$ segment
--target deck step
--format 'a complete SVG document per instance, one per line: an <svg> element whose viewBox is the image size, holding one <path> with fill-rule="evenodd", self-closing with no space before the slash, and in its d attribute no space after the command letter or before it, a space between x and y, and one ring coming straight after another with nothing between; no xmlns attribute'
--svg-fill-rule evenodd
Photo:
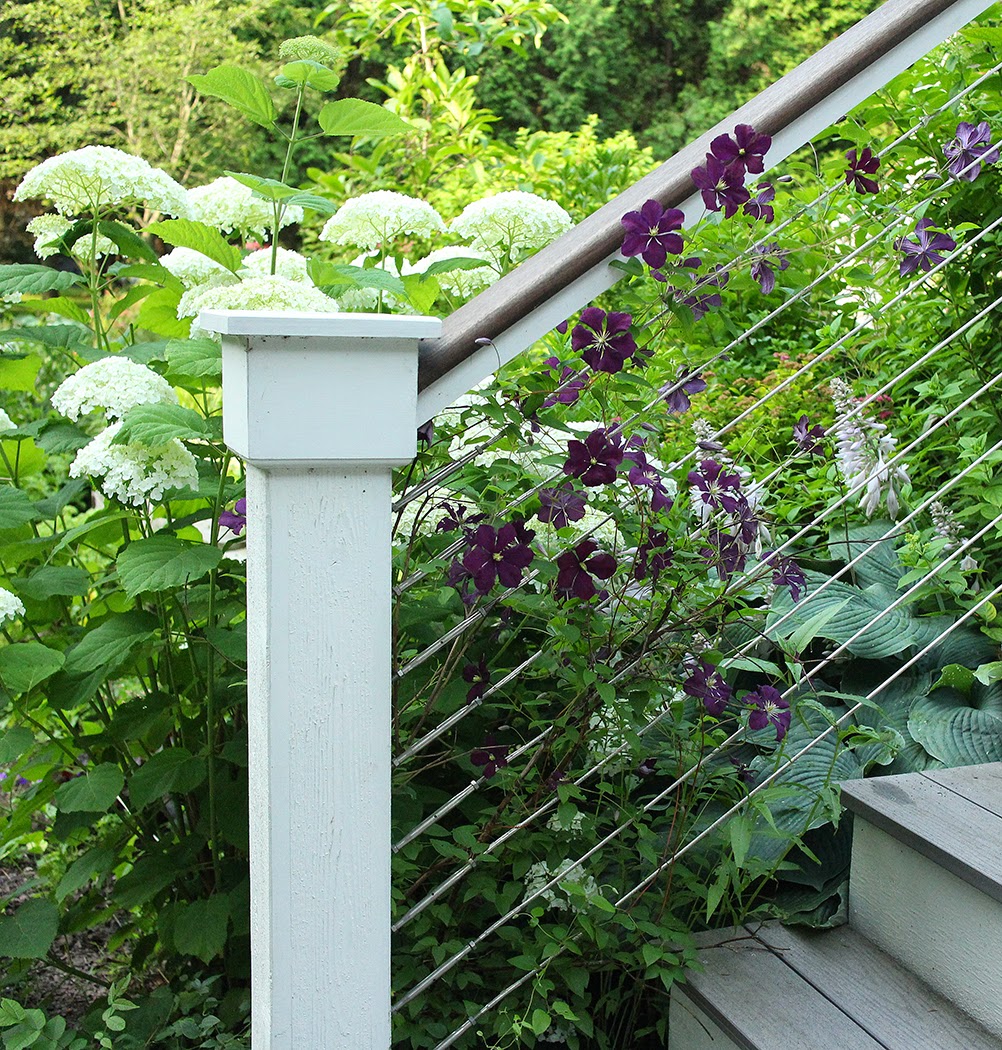
<svg viewBox="0 0 1002 1050"><path fill-rule="evenodd" d="M806 931L770 923L754 930L739 928L704 935L699 957L705 972L690 974L686 984L673 989L670 1009L668 1050L1002 1050L1002 1043L855 930Z"/></svg>
<svg viewBox="0 0 1002 1050"><path fill-rule="evenodd" d="M855 814L849 898L849 924L998 1036L1002 1038L1002 763L855 781L842 785L842 801Z"/></svg>

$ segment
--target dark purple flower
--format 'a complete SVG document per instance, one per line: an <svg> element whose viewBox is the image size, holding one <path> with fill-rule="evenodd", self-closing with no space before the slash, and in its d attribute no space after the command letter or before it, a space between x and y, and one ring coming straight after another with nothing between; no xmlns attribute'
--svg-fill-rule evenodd
<svg viewBox="0 0 1002 1050"><path fill-rule="evenodd" d="M556 528L563 528L573 521L581 520L585 514L586 500L569 482L557 488L545 488L539 491L540 508L536 515L539 520L545 523L550 523Z"/></svg>
<svg viewBox="0 0 1002 1050"><path fill-rule="evenodd" d="M1000 156L998 147L990 144L991 131L987 120L976 125L966 122L958 123L955 139L943 146L943 151L949 161L948 168L950 174L959 179L970 182L975 181L982 169L982 164L993 164L999 162Z"/></svg>
<svg viewBox="0 0 1002 1050"><path fill-rule="evenodd" d="M521 522L510 522L497 529L487 524L480 525L469 539L471 546L463 556L462 564L470 576L479 595L488 594L497 579L506 587L517 587L521 582L522 574L535 557L528 545L535 533L525 529Z"/></svg>
<svg viewBox="0 0 1002 1050"><path fill-rule="evenodd" d="M714 665L700 657L697 667L695 660L690 661L690 665L695 668L682 684L683 691L691 697L702 700L707 712L718 718L723 713L732 694L731 688L726 684Z"/></svg>
<svg viewBox="0 0 1002 1050"><path fill-rule="evenodd" d="M544 363L551 371L560 371L559 385L557 389L546 397L542 403L541 408L547 408L557 404L570 405L576 403L587 384L587 376L576 373L574 369L561 363L556 357L550 357Z"/></svg>
<svg viewBox="0 0 1002 1050"><path fill-rule="evenodd" d="M739 537L712 526L707 533L708 546L701 549L700 553L717 570L721 580L727 581L733 573L742 571L745 567L746 557L745 548Z"/></svg>
<svg viewBox="0 0 1002 1050"><path fill-rule="evenodd" d="M634 448L624 453L624 459L631 460L633 464L628 473L628 479L632 485L637 486L649 487L652 491L651 510L656 513L670 511L673 505L673 500L664 483L661 475L655 467L649 463L644 452L638 448Z"/></svg>
<svg viewBox="0 0 1002 1050"><path fill-rule="evenodd" d="M585 362L595 370L612 374L621 371L626 360L636 352L637 347L629 328L633 318L629 313L604 311L596 307L588 307L582 312L579 323L572 331L572 348L581 352Z"/></svg>
<svg viewBox="0 0 1002 1050"><path fill-rule="evenodd" d="M645 541L637 549L634 565L634 578L639 582L650 576L652 585L656 587L660 573L672 565L674 553L673 548L669 545L667 532L652 530Z"/></svg>
<svg viewBox="0 0 1002 1050"><path fill-rule="evenodd" d="M482 513L467 516L468 509L466 505L458 503L451 503L447 501L441 504L439 509L445 510L446 514L436 525L436 532L447 532L462 528L472 536L473 528L486 520L487 515Z"/></svg>
<svg viewBox="0 0 1002 1050"><path fill-rule="evenodd" d="M752 730L759 730L770 724L775 727L777 741L783 740L789 728L791 720L791 713L788 702L777 689L768 685L762 685L756 691L746 694L744 701L752 707L747 723Z"/></svg>
<svg viewBox="0 0 1002 1050"><path fill-rule="evenodd" d="M483 749L474 750L470 756L472 764L479 767L483 767L483 776L489 779L493 777L499 769L504 768L508 765L507 756L511 748L507 745L498 745L494 734L489 734L486 739Z"/></svg>
<svg viewBox="0 0 1002 1050"><path fill-rule="evenodd" d="M793 426L793 438L800 452L810 455L824 456L825 450L822 442L826 432L824 427L819 424L811 426L809 417L804 413Z"/></svg>
<svg viewBox="0 0 1002 1050"><path fill-rule="evenodd" d="M767 224L773 222L775 217L772 202L775 197L775 189L771 183L764 181L757 184L758 194L747 201L743 207L743 212L754 219L763 221Z"/></svg>
<svg viewBox="0 0 1002 1050"><path fill-rule="evenodd" d="M434 434L435 428L433 419L427 421L418 428L417 433L417 439L422 442L429 447L434 441Z"/></svg>
<svg viewBox="0 0 1002 1050"><path fill-rule="evenodd" d="M920 269L925 272L929 272L933 266L943 261L942 252L948 252L956 249L956 242L945 233L930 233L929 229L934 225L931 219L923 218L917 224L915 230L916 240L901 238L894 241L895 249L901 251L904 256L900 263L900 276L906 276Z"/></svg>
<svg viewBox="0 0 1002 1050"><path fill-rule="evenodd" d="M623 255L629 257L640 255L644 262L653 268L664 266L668 254L680 254L683 249L683 239L676 231L681 228L685 217L681 210L673 208L665 209L655 200L648 200L639 211L625 214L620 221L626 231L621 250Z"/></svg>
<svg viewBox="0 0 1002 1050"><path fill-rule="evenodd" d="M562 334L566 334L568 330L569 326L569 320L565 320L556 325L555 329L558 333Z"/></svg>
<svg viewBox="0 0 1002 1050"><path fill-rule="evenodd" d="M220 526L230 529L234 534L239 535L246 525L246 498L239 498L235 503L232 511L228 510L221 511L219 517L219 522Z"/></svg>
<svg viewBox="0 0 1002 1050"><path fill-rule="evenodd" d="M725 165L741 171L754 174L762 173L764 169L763 157L770 147L772 141L770 136L758 132L750 125L740 124L736 126L733 139L727 135L717 136L711 143L711 153Z"/></svg>
<svg viewBox="0 0 1002 1050"><path fill-rule="evenodd" d="M648 777L656 773L657 757L646 757L639 765L637 769L638 774L642 777Z"/></svg>
<svg viewBox="0 0 1002 1050"><path fill-rule="evenodd" d="M568 443L568 458L563 467L564 473L571 477L578 477L585 486L595 486L612 483L616 477L617 469L623 461L624 453L621 439L617 432L603 428L597 428L582 441L572 438Z"/></svg>
<svg viewBox="0 0 1002 1050"><path fill-rule="evenodd" d="M854 187L858 194L879 193L879 186L874 179L867 177L876 173L880 166L880 159L873 154L871 148L867 147L862 150L857 159L857 153L855 149L847 151L845 155L849 163L845 173L845 181L847 186Z"/></svg>
<svg viewBox="0 0 1002 1050"><path fill-rule="evenodd" d="M732 757L730 762L735 768L738 778L744 783L749 786L754 784L757 778L756 772L738 758Z"/></svg>
<svg viewBox="0 0 1002 1050"><path fill-rule="evenodd" d="M709 211L718 211L723 208L725 217L732 217L742 205L750 199L750 194L743 184L744 172L736 168L727 168L714 154L707 154L705 166L692 169L691 175L692 181L701 192L702 200Z"/></svg>
<svg viewBox="0 0 1002 1050"><path fill-rule="evenodd" d="M592 575L603 580L610 579L617 567L616 559L608 553L598 553L598 544L589 539L579 542L576 547L561 554L556 560L558 571L556 586L565 598L576 597L586 601L590 599L598 592Z"/></svg>
<svg viewBox="0 0 1002 1050"><path fill-rule="evenodd" d="M476 664L470 663L465 665L462 674L463 679L472 685L467 694L467 703L471 703L484 695L491 681L491 676L485 657Z"/></svg>
<svg viewBox="0 0 1002 1050"><path fill-rule="evenodd" d="M676 380L665 384L658 389L663 398L669 412L682 414L692 407L689 395L703 392L708 386L698 373L689 374L687 369L681 367L677 374Z"/></svg>
<svg viewBox="0 0 1002 1050"><path fill-rule="evenodd" d="M794 559L772 552L768 552L763 559L764 563L773 567L774 571L772 581L775 586L786 586L794 603L798 602L807 586L804 572Z"/></svg>
<svg viewBox="0 0 1002 1050"><path fill-rule="evenodd" d="M690 484L696 488L702 501L713 509L721 508L730 514L738 511L742 498L740 487L741 479L737 473L725 473L722 465L713 459L702 460L699 469L689 472L688 477Z"/></svg>
<svg viewBox="0 0 1002 1050"><path fill-rule="evenodd" d="M775 289L776 279L774 265L782 272L789 266L788 253L774 242L767 245L758 245L753 249L757 256L751 267L751 276L759 283L762 293L768 295Z"/></svg>

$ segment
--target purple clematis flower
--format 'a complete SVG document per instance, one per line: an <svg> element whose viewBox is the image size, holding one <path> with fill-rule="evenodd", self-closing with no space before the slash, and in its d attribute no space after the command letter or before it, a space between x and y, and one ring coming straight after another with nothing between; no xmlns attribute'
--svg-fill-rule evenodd
<svg viewBox="0 0 1002 1050"><path fill-rule="evenodd" d="M610 579L617 567L616 559L610 554L602 552L597 554L598 544L587 538L578 544L573 549L563 552L556 560L558 571L556 586L564 598L576 597L586 601L595 596L598 591L593 576L603 580Z"/></svg>
<svg viewBox="0 0 1002 1050"><path fill-rule="evenodd" d="M624 459L631 460L633 464L628 473L628 479L631 484L638 487L649 487L652 491L652 497L651 508L654 513L670 511L673 505L673 499L664 483L661 475L653 465L649 463L644 452L637 447L624 453Z"/></svg>
<svg viewBox="0 0 1002 1050"><path fill-rule="evenodd" d="M512 521L497 529L487 524L480 525L470 537L470 547L462 557L462 566L469 573L478 594L486 595L498 580L506 587L517 587L521 582L523 572L533 560L534 554L528 545L536 533L525 528L521 521Z"/></svg>
<svg viewBox="0 0 1002 1050"><path fill-rule="evenodd" d="M793 559L770 551L763 559L764 563L772 566L774 570L772 581L775 586L786 586L794 603L799 601L807 586L805 574L799 565Z"/></svg>
<svg viewBox="0 0 1002 1050"><path fill-rule="evenodd" d="M983 164L994 164L999 162L1000 157L999 148L990 142L991 130L987 121L983 121L976 125L966 122L958 123L955 139L943 146L943 151L948 160L948 171L956 178L970 182L974 182L981 172Z"/></svg>
<svg viewBox="0 0 1002 1050"><path fill-rule="evenodd" d="M463 504L446 502L439 505L439 509L445 511L446 515L436 524L436 532L444 532L453 531L461 528L465 530L470 537L473 533L473 528L486 520L487 514L475 514L467 516L468 507Z"/></svg>
<svg viewBox="0 0 1002 1050"><path fill-rule="evenodd" d="M809 417L804 413L794 425L792 430L794 442L800 452L810 455L825 456L825 450L822 442L826 432L824 427L819 424L811 426Z"/></svg>
<svg viewBox="0 0 1002 1050"><path fill-rule="evenodd" d="M668 254L680 254L683 249L683 239L676 231L681 228L685 217L681 210L673 208L665 209L655 200L648 200L639 211L626 213L621 220L626 233L621 249L623 255L629 257L640 255L644 262L653 268L664 266Z"/></svg>
<svg viewBox="0 0 1002 1050"><path fill-rule="evenodd" d="M862 150L857 159L857 153L855 149L847 151L845 155L850 164L845 173L845 181L847 186L855 188L856 192L860 194L880 192L877 181L868 177L875 174L880 166L880 159L873 154L871 148L867 147Z"/></svg>
<svg viewBox="0 0 1002 1050"><path fill-rule="evenodd" d="M776 281L774 266L778 266L779 271L787 269L789 265L788 253L774 242L767 245L757 245L754 250L758 257L752 264L750 273L753 279L759 283L762 293L768 295L775 289Z"/></svg>
<svg viewBox="0 0 1002 1050"><path fill-rule="evenodd" d="M945 233L930 233L929 229L933 226L932 220L926 218L919 221L915 229L916 240L900 238L894 242L894 248L902 252L904 256L900 263L900 276L905 276L920 269L928 273L933 266L943 261L942 252L949 252L956 248L956 242Z"/></svg>
<svg viewBox="0 0 1002 1050"><path fill-rule="evenodd" d="M539 520L545 523L550 523L556 528L563 528L573 521L581 520L585 514L586 500L569 482L559 487L541 489L539 493L540 508L536 515Z"/></svg>
<svg viewBox="0 0 1002 1050"><path fill-rule="evenodd" d="M247 522L246 513L246 498L239 498L235 503L232 511L228 510L221 511L219 515L219 525L229 529L238 536L245 527Z"/></svg>
<svg viewBox="0 0 1002 1050"><path fill-rule="evenodd" d="M743 213L754 219L763 221L767 224L773 222L775 217L774 210L772 203L775 197L775 189L771 183L764 181L757 185L758 192L756 196L750 198L743 206Z"/></svg>
<svg viewBox="0 0 1002 1050"><path fill-rule="evenodd" d="M711 154L706 154L706 162L704 166L693 169L691 173L692 181L700 191L705 207L711 211L720 211L722 207L726 218L733 216L742 205L750 199L750 194L743 184L744 172L736 168L726 167L719 158Z"/></svg>
<svg viewBox="0 0 1002 1050"><path fill-rule="evenodd" d="M634 578L639 582L650 576L652 585L656 586L661 572L671 566L673 560L674 552L668 541L668 534L663 531L651 530L645 542L637 548L634 566Z"/></svg>
<svg viewBox="0 0 1002 1050"><path fill-rule="evenodd" d="M725 582L736 572L743 571L746 561L746 550L740 537L715 527L708 528L707 538L709 546L702 548L700 552L710 565L716 568L720 579ZM746 522L743 517L741 530L745 529Z"/></svg>
<svg viewBox="0 0 1002 1050"><path fill-rule="evenodd" d="M768 685L762 685L756 690L745 695L744 701L751 706L748 722L749 728L756 730L761 729L770 724L775 727L777 741L783 740L787 733L791 722L791 713L789 703L776 688Z"/></svg>
<svg viewBox="0 0 1002 1050"><path fill-rule="evenodd" d="M691 401L689 395L703 392L707 386L706 381L698 374L690 374L686 368L680 368L675 381L667 383L659 388L659 393L663 395L664 402L669 412L681 414L691 409ZM689 379L683 378L689 374Z"/></svg>
<svg viewBox="0 0 1002 1050"><path fill-rule="evenodd" d="M571 477L578 477L584 485L589 487L612 483L616 477L617 470L625 457L621 439L617 432L603 428L598 428L587 436L583 442L572 438L568 443L568 457L563 468L564 473Z"/></svg>
<svg viewBox="0 0 1002 1050"><path fill-rule="evenodd" d="M732 694L731 688L726 684L714 665L700 657L697 665L695 660L690 660L690 666L694 668L690 676L683 681L682 688L687 695L702 700L707 712L718 718L723 713Z"/></svg>
<svg viewBox="0 0 1002 1050"><path fill-rule="evenodd" d="M491 681L491 675L485 657L476 664L470 663L465 665L462 674L463 679L472 685L467 694L467 703L471 703L484 695Z"/></svg>
<svg viewBox="0 0 1002 1050"><path fill-rule="evenodd" d="M473 765L483 768L483 776L488 779L492 778L498 770L508 765L507 757L511 748L507 745L498 745L494 734L489 734L486 739L483 749L474 750L471 754L470 758Z"/></svg>
<svg viewBox="0 0 1002 1050"><path fill-rule="evenodd" d="M689 482L698 492L703 502L714 509L721 508L728 513L736 513L743 499L740 489L741 478L737 473L725 473L721 464L711 459L701 461L699 470L690 471L688 475Z"/></svg>
<svg viewBox="0 0 1002 1050"><path fill-rule="evenodd" d="M560 371L559 388L545 398L540 408L547 408L557 404L570 405L576 403L587 384L587 376L576 374L574 369L561 363L556 357L550 357L543 363L553 371Z"/></svg>
<svg viewBox="0 0 1002 1050"><path fill-rule="evenodd" d="M726 134L716 137L711 143L711 153L725 165L743 173L759 174L764 171L763 157L770 147L772 141L770 136L756 131L752 126L745 124L738 124L735 129L733 139Z"/></svg>
<svg viewBox="0 0 1002 1050"><path fill-rule="evenodd" d="M427 446L433 445L435 429L433 418L422 424L417 430L417 439L422 442Z"/></svg>
<svg viewBox="0 0 1002 1050"><path fill-rule="evenodd" d="M629 313L605 311L596 307L588 307L582 312L579 324L572 330L572 348L581 352L586 363L595 370L613 374L622 370L625 361L636 352L637 347L629 328L633 318Z"/></svg>

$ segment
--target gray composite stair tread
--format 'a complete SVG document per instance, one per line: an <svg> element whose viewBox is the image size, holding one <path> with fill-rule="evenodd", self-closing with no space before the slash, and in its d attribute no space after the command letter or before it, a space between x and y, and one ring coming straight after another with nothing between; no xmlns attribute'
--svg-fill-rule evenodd
<svg viewBox="0 0 1002 1050"><path fill-rule="evenodd" d="M938 770L850 781L842 784L842 803L857 815L994 899L1002 903L1002 762L989 765Z"/></svg>
<svg viewBox="0 0 1002 1050"><path fill-rule="evenodd" d="M813 987L823 990L824 995L887 1050L1002 1050L1002 1042L859 933L846 926L821 932L769 924L756 931L758 939L779 953L784 963Z"/></svg>

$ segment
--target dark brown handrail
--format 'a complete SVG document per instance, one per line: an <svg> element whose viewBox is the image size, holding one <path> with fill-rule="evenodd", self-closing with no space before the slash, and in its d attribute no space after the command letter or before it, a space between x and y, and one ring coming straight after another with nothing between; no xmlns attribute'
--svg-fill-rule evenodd
<svg viewBox="0 0 1002 1050"><path fill-rule="evenodd" d="M712 138L742 122L774 136L889 53L892 49L955 4L956 0L890 0L721 122L516 269L444 319L442 337L420 344L418 388L421 392L479 350L476 339L498 337L561 290L615 253L622 242L621 215L639 208L647 199L655 199L666 207L679 205L695 191L690 175L691 169L702 163Z"/></svg>

